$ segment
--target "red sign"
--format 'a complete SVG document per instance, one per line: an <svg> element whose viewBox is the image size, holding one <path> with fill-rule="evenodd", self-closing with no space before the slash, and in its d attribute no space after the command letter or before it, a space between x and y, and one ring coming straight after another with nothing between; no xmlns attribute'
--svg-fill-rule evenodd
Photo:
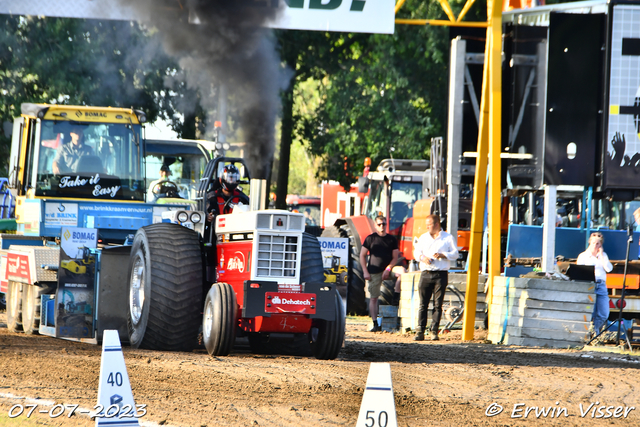
<svg viewBox="0 0 640 427"><path fill-rule="evenodd" d="M290 293L268 292L265 295L265 313L287 313L310 314L315 314L317 303L315 294L307 293Z"/></svg>
<svg viewBox="0 0 640 427"><path fill-rule="evenodd" d="M225 228L225 223L226 218L219 218L218 223L218 227L221 228Z"/></svg>
<svg viewBox="0 0 640 427"><path fill-rule="evenodd" d="M216 245L217 251L217 281L238 285L234 287L236 291L238 302L243 305L244 295L242 283L246 280L250 280L251 276L251 265L252 241L241 241L237 242L229 242L219 243Z"/></svg>
<svg viewBox="0 0 640 427"><path fill-rule="evenodd" d="M8 284L6 266L6 262L7 258L6 254L4 254L0 256L0 292L5 293L7 293L7 288Z"/></svg>
<svg viewBox="0 0 640 427"><path fill-rule="evenodd" d="M21 254L12 252L8 252L6 266L7 264L6 272L6 276L8 280L31 284L32 283L29 265L29 258L27 254Z"/></svg>

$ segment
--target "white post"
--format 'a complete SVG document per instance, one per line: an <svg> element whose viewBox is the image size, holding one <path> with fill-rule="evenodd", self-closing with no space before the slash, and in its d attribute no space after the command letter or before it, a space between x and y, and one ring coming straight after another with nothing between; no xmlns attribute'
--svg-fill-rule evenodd
<svg viewBox="0 0 640 427"><path fill-rule="evenodd" d="M267 199L266 180L262 179L250 179L250 211L256 211L265 209Z"/></svg>
<svg viewBox="0 0 640 427"><path fill-rule="evenodd" d="M555 245L556 223L556 212L557 186L551 185L545 185L544 211L543 234L542 259L542 271L547 272L552 272L556 269L554 264L555 257Z"/></svg>
<svg viewBox="0 0 640 427"><path fill-rule="evenodd" d="M447 135L448 150L447 155L447 179L448 189L447 194L448 198L447 213L447 231L457 239L459 211L460 173L460 157L462 153L462 132L464 92L465 88L464 81L466 42L458 37L451 42L450 70L454 70L450 77L449 110L448 114L449 120ZM431 162L435 161L432 156Z"/></svg>

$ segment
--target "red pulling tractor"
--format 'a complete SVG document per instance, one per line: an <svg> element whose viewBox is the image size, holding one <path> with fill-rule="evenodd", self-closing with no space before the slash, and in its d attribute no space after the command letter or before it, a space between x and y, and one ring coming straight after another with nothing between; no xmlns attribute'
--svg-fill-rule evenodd
<svg viewBox="0 0 640 427"><path fill-rule="evenodd" d="M231 351L237 336L247 336L252 352L293 351L312 354L318 359L335 359L341 349L345 332L345 316L342 301L333 284L324 283L323 262L318 239L305 232L305 222L302 214L278 210L248 210L239 212L237 207L232 214L215 217L213 231L206 227L197 232L177 224L159 223L139 229L134 238L129 265L129 307L128 326L131 346L167 350L182 350L192 348L198 339L200 323L202 327L200 338L211 355L227 355ZM224 164L235 163L244 174L244 183L248 183L247 167L241 158L216 158L208 164L198 190L199 211L205 211L207 194L218 186L218 176ZM251 198L260 198L261 194L251 194ZM178 215L177 222L187 222Z"/></svg>

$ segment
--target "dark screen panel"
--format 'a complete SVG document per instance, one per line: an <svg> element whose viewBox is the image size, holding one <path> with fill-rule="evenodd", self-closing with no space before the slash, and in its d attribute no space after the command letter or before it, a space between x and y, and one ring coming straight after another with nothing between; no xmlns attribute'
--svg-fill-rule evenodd
<svg viewBox="0 0 640 427"><path fill-rule="evenodd" d="M546 41L548 34L548 27L513 25L509 23L504 26L503 37L504 54L503 69L503 122L502 139L504 152L533 155L533 159L509 159L505 161L510 180L514 188L522 187L539 188L542 184L544 109L546 69Z"/></svg>
<svg viewBox="0 0 640 427"><path fill-rule="evenodd" d="M552 13L550 17L549 40L547 101L544 167L544 183L551 185L575 185L594 186L597 165L601 162L596 158L599 123L599 106L603 89L601 84L602 68L602 48L604 40L604 15L570 14ZM566 152L570 143L574 143L576 147L575 157L571 159Z"/></svg>

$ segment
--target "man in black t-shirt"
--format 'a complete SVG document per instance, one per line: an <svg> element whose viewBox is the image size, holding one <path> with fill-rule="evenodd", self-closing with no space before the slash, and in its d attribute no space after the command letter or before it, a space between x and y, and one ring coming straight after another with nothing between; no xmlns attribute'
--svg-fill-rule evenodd
<svg viewBox="0 0 640 427"><path fill-rule="evenodd" d="M382 330L377 322L378 312L378 299L381 294L381 286L383 281L389 279L396 280L394 300L394 304L399 299L400 285L400 277L391 271L398 261L399 253L399 249L397 241L395 237L386 233L386 218L380 214L375 220L376 232L368 236L363 243L360 254L360 263L362 267L364 279L366 280L370 294L369 313L373 320L373 327L370 332L376 332ZM367 254L370 255L368 265L366 261Z"/></svg>

